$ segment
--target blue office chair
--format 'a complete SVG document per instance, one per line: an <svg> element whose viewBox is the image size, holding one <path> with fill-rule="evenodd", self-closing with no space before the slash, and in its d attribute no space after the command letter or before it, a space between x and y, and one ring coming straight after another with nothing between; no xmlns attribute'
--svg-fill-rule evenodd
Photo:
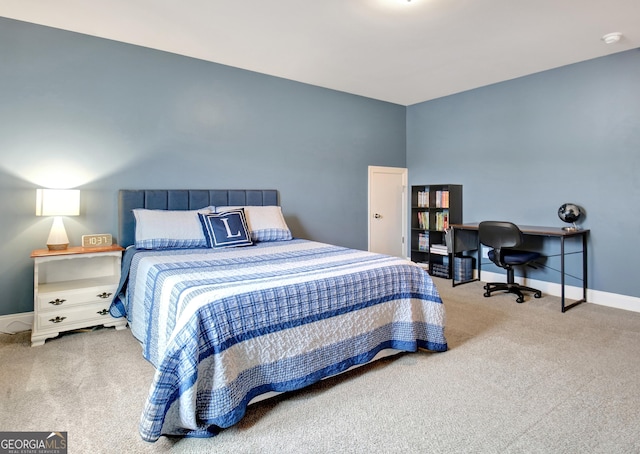
<svg viewBox="0 0 640 454"><path fill-rule="evenodd" d="M487 283L484 287L485 291L484 296L489 297L494 291L503 291L517 295L516 303L524 302L523 291L533 292L535 298L540 298L542 295L540 290L515 283L513 266L529 266L541 256L539 253L514 249L523 243L523 235L518 226L510 222L496 221L484 221L479 224L479 239L480 243L493 249L488 252L489 259L499 267L506 269L507 273L507 282L493 283Z"/></svg>

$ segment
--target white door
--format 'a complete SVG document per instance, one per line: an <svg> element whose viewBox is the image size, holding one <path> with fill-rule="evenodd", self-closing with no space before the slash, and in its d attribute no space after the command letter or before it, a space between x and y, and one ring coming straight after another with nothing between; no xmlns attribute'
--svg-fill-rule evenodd
<svg viewBox="0 0 640 454"><path fill-rule="evenodd" d="M406 225L407 219L407 176L408 172L406 168L369 166L369 170L368 245L369 251L400 257L407 257Z"/></svg>

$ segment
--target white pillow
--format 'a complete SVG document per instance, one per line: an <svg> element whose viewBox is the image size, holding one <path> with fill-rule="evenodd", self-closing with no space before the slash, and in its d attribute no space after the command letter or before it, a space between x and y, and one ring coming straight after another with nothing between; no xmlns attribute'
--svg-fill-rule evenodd
<svg viewBox="0 0 640 454"><path fill-rule="evenodd" d="M254 242L263 241L276 241L291 240L292 236L291 232L286 223L280 206L217 206L215 211L220 212L227 210L243 208L252 239Z"/></svg>
<svg viewBox="0 0 640 454"><path fill-rule="evenodd" d="M136 220L135 231L135 248L142 249L184 248L207 247L207 242L197 213L211 213L212 209L208 207L200 210L162 210L134 209L133 213Z"/></svg>

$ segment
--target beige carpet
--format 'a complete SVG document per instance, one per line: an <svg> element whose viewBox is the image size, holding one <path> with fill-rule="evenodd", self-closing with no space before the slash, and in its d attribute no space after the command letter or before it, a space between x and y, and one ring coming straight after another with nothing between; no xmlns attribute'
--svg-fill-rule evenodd
<svg viewBox="0 0 640 454"><path fill-rule="evenodd" d="M161 439L153 445L139 440L137 425L153 371L130 332L105 329L62 335L40 347L30 348L28 332L15 335L0 335L0 382L1 396L0 431L68 431L69 453L161 452L198 453L625 453L640 452L640 314L585 303L562 315L558 298L546 296L517 305L510 294L483 298L479 282L451 288L451 281L435 279L447 309L448 352L408 354L380 361L298 392L287 394L253 406L241 423L211 439Z"/></svg>

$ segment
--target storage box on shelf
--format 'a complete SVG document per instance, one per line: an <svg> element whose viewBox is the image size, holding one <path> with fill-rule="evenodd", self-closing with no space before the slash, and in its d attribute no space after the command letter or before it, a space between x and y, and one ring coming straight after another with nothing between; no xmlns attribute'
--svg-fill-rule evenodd
<svg viewBox="0 0 640 454"><path fill-rule="evenodd" d="M459 255L461 256L454 256L453 273L453 280L456 282L468 282L473 279L474 261L473 257Z"/></svg>
<svg viewBox="0 0 640 454"><path fill-rule="evenodd" d="M453 262L450 250L447 246L446 232L450 224L462 223L462 186L453 184L440 184L436 185L418 185L412 186L411 195L411 260L426 268L431 275L450 279L452 275L452 266Z"/></svg>
<svg viewBox="0 0 640 454"><path fill-rule="evenodd" d="M46 339L55 337L61 332L100 325L113 326L117 329L126 328L126 318L113 318L108 311L112 298L118 286L121 271L122 247L114 245L101 248L92 248L72 247L64 250L50 251L46 249L34 250L31 255L34 260L34 319L31 338L32 346L43 345Z"/></svg>

